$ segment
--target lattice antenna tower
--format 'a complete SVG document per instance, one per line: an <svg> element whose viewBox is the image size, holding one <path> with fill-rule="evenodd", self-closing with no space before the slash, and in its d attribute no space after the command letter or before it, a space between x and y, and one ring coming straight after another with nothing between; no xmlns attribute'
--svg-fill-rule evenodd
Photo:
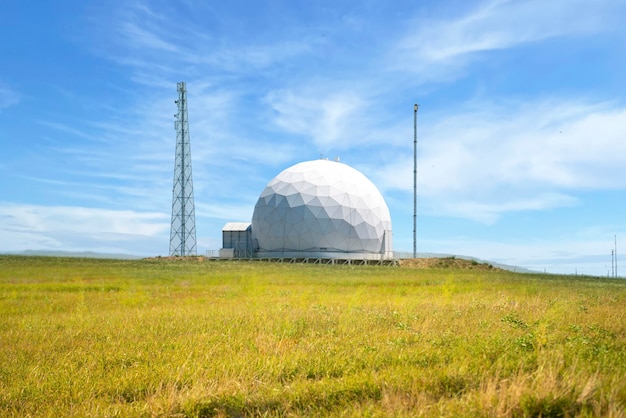
<svg viewBox="0 0 626 418"><path fill-rule="evenodd" d="M417 258L417 114L419 106L418 104L414 104L414 164L413 177L414 183L413 206L414 210L413 215L413 258Z"/></svg>
<svg viewBox="0 0 626 418"><path fill-rule="evenodd" d="M178 108L178 112L175 116L176 142L175 162L174 171L171 226L169 256L183 256L196 255L197 251L196 242L195 210L194 201L190 142L188 116L186 86L185 82L177 83L178 98L175 102Z"/></svg>

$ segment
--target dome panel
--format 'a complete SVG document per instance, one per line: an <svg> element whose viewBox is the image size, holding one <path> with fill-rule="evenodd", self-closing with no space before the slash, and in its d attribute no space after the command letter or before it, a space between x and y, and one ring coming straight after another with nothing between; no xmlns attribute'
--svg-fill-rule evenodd
<svg viewBox="0 0 626 418"><path fill-rule="evenodd" d="M286 197L289 206L293 208L299 206L303 206L304 202L301 194L297 193L296 194L292 194Z"/></svg>

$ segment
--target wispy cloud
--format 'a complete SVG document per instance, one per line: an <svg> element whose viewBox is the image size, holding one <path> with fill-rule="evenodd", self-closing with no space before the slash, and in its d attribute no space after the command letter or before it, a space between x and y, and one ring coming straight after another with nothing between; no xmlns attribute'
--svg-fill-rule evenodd
<svg viewBox="0 0 626 418"><path fill-rule="evenodd" d="M420 134L420 155L418 164L419 194L433 212L492 222L501 214L512 211L535 210L574 205L577 201L574 193L579 190L626 189L626 109L605 104L596 104L542 101L533 103L503 103L499 105L484 104L480 110L458 109L449 115L439 114L430 126L423 128ZM412 159L407 152L404 157L387 163L375 174L379 183L385 189L412 190Z"/></svg>
<svg viewBox="0 0 626 418"><path fill-rule="evenodd" d="M439 20L430 16L424 16L414 20L405 37L401 38L389 56L392 68L418 73L425 81L435 79L447 79L457 77L470 60L472 54L511 48L530 43L566 36L573 36L612 30L620 22L616 17L625 10L624 5L611 0L600 0L594 3L582 0L556 0L547 2L540 0L515 1L511 0L491 0L477 5L473 10L454 19Z"/></svg>
<svg viewBox="0 0 626 418"><path fill-rule="evenodd" d="M20 95L12 89L1 84L0 85L0 111L16 104L20 102Z"/></svg>
<svg viewBox="0 0 626 418"><path fill-rule="evenodd" d="M122 32L129 41L132 46L136 48L147 48L153 50L159 50L169 52L180 52L180 48L174 44L163 39L155 32L138 26L138 24L126 21L122 23L121 28Z"/></svg>
<svg viewBox="0 0 626 418"><path fill-rule="evenodd" d="M65 124L59 122L45 121L39 121L38 124L45 126L54 130L62 132L69 135L90 141L103 142L103 139L92 133L88 133L76 127Z"/></svg>
<svg viewBox="0 0 626 418"><path fill-rule="evenodd" d="M350 92L340 92L330 93L325 97L321 97L313 92L296 92L288 90L272 91L267 97L267 101L274 111L274 123L279 127L289 132L302 136L311 138L319 147L328 147L334 143L338 149L353 145L347 141L347 131L355 127L358 115L362 113L364 105L362 98ZM342 139L344 143L337 143Z"/></svg>
<svg viewBox="0 0 626 418"><path fill-rule="evenodd" d="M282 37L268 39L257 36L239 38L236 30L232 29L232 36L225 37L219 32L226 23L219 20L207 21L195 14L196 4L186 4L173 7L162 4L157 10L148 2L136 1L127 4L113 16L105 15L105 19L113 28L109 41L99 53L132 70L132 79L137 83L160 88L165 87L175 78L185 73L187 79L193 79L199 82L209 79L215 80L234 75L249 77L249 71L266 69L278 62L283 62L301 55L310 53L311 49L307 40ZM233 20L233 24L240 25L244 23ZM186 21L184 25L177 24L182 20Z"/></svg>
<svg viewBox="0 0 626 418"><path fill-rule="evenodd" d="M488 224L492 224L498 220L500 216L511 212L532 211L539 211L569 206L573 206L577 203L577 199L571 196L557 193L553 193L538 192L536 193L530 193L526 196L486 196L481 199L471 200L471 197L464 196L459 198L452 197L449 199L433 203L437 212L430 214L449 215L473 220Z"/></svg>
<svg viewBox="0 0 626 418"><path fill-rule="evenodd" d="M27 248L32 249L46 248L81 251L88 248L98 251L115 252L134 254L153 254L158 252L154 244L149 244L157 236L161 242L167 241L164 236L169 229L169 218L166 214L154 212L139 212L128 210L117 211L93 208L66 206L46 206L9 203L0 203L0 229L3 239L3 250L10 251ZM140 243L147 246L142 248L137 245Z"/></svg>

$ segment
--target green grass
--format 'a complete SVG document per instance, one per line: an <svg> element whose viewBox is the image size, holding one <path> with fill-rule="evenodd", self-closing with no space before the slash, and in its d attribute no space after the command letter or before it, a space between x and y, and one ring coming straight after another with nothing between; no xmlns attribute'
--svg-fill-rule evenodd
<svg viewBox="0 0 626 418"><path fill-rule="evenodd" d="M109 260L0 256L0 416L473 416L624 416L626 401L626 281L595 278L515 274L507 272L442 269L424 270L392 267L332 266L236 262L186 262L166 260Z"/></svg>

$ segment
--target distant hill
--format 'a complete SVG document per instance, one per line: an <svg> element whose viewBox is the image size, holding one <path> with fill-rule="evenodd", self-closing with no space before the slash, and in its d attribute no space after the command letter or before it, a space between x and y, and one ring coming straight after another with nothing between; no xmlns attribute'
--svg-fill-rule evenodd
<svg viewBox="0 0 626 418"><path fill-rule="evenodd" d="M538 273L540 272L517 266L513 266L468 256L436 253L417 253L417 259L447 259L452 258L470 261L470 262L474 261L480 264L492 265L493 267L513 272L522 273ZM412 259L412 253L395 251L394 254L398 259Z"/></svg>
<svg viewBox="0 0 626 418"><path fill-rule="evenodd" d="M64 257L89 258L119 259L139 259L144 257L133 255L125 254L101 253L88 251L80 252L62 251L40 250L26 250L19 252L9 252L5 254L32 256L41 256Z"/></svg>

